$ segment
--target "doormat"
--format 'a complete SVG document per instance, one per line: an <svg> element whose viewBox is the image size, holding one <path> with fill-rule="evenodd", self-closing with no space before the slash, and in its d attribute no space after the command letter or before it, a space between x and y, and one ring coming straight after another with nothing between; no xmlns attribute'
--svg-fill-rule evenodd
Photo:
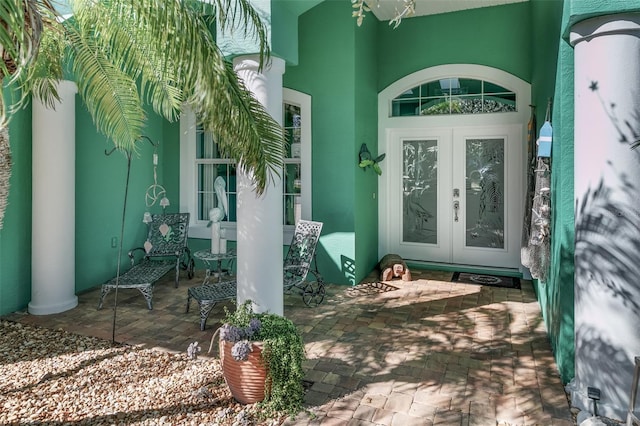
<svg viewBox="0 0 640 426"><path fill-rule="evenodd" d="M521 287L519 278L515 277L511 277L492 275L479 274L459 272L455 272L451 280L453 282L465 283L507 288L520 289Z"/></svg>

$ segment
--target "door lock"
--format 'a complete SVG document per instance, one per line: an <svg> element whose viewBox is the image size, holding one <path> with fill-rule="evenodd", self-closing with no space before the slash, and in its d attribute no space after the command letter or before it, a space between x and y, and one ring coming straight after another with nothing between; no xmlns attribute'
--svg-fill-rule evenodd
<svg viewBox="0 0 640 426"><path fill-rule="evenodd" d="M453 191L453 195L454 197L458 197L460 196L460 192L458 188L454 188Z"/></svg>

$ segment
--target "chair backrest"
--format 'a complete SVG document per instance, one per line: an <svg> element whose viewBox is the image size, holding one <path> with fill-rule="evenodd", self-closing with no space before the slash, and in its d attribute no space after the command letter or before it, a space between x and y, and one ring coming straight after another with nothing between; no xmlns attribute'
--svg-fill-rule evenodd
<svg viewBox="0 0 640 426"><path fill-rule="evenodd" d="M286 256L284 260L284 267L286 271L304 280L309 272L309 269L314 258L316 248L320 235L322 229L323 223L303 220L299 220L296 225L294 234Z"/></svg>
<svg viewBox="0 0 640 426"><path fill-rule="evenodd" d="M172 213L170 214L152 214L152 220L148 225L148 235L145 244L146 257L165 256L179 256L184 253L187 246L188 230L190 213Z"/></svg>

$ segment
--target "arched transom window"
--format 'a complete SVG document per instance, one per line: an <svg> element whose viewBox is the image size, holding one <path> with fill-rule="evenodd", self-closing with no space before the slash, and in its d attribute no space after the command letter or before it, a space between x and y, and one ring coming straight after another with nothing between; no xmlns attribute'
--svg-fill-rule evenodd
<svg viewBox="0 0 640 426"><path fill-rule="evenodd" d="M492 82L477 79L450 77L431 81L421 84L405 91L392 100L391 107L391 117L410 116L494 113L517 111L516 104L516 93Z"/></svg>

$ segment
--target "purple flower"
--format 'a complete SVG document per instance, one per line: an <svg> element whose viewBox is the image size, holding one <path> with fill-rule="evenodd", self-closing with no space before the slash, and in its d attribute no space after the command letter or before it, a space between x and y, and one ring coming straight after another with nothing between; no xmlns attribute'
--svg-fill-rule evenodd
<svg viewBox="0 0 640 426"><path fill-rule="evenodd" d="M252 351L250 342L246 340L237 341L233 346L231 350L231 354L233 358L237 361L246 361L248 358L250 352Z"/></svg>
<svg viewBox="0 0 640 426"><path fill-rule="evenodd" d="M261 323L259 319L255 318L252 318L249 323L249 325L245 330L245 332L246 338L250 339L261 330Z"/></svg>
<svg viewBox="0 0 640 426"><path fill-rule="evenodd" d="M232 325L228 324L224 324L220 330L220 339L231 342L239 342L242 338L240 329Z"/></svg>

